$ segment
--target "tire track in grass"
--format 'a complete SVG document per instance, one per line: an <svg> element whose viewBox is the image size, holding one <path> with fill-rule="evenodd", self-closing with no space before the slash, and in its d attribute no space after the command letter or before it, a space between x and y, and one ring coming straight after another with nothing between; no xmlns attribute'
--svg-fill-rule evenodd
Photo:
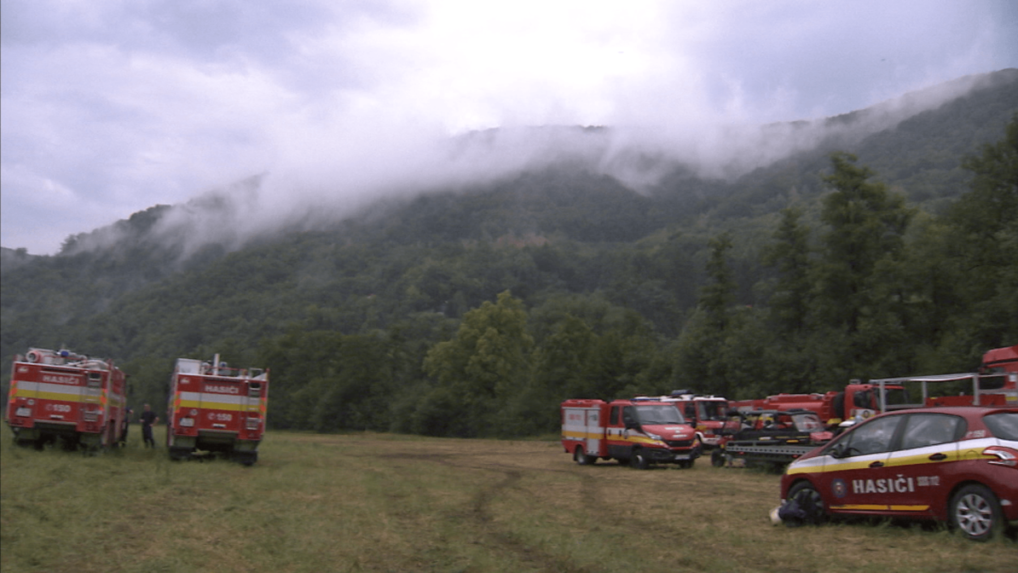
<svg viewBox="0 0 1018 573"><path fill-rule="evenodd" d="M591 573L591 569L577 566L568 560L550 553L521 539L509 529L498 524L490 507L504 498L509 491L519 488L526 471L534 471L530 468L523 469L500 462L484 462L479 458L490 457L491 453L444 453L427 455L413 454L401 454L397 457L404 459L410 457L459 469L499 472L503 478L482 488L473 496L459 516L474 525L474 531L481 537L480 544L514 555L519 562L539 571L573 573ZM574 471L556 470L545 471L562 472L576 475ZM583 479L590 487L594 482L588 479Z"/></svg>

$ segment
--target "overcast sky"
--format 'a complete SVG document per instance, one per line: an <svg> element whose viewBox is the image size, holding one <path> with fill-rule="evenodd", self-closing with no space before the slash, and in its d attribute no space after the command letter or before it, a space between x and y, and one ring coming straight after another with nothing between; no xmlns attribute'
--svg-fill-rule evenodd
<svg viewBox="0 0 1018 573"><path fill-rule="evenodd" d="M2 246L53 255L68 235L87 232L157 204L177 204L210 189L259 173L319 173L317 195L337 194L350 201L378 191L370 181L434 159L421 154L433 139L478 128L541 125L622 125L691 131L722 123L755 123L824 117L860 109L910 91L966 75L1018 67L1018 2L1008 0L807 2L803 1L536 1L149 0L0 0L0 174L2 178Z"/></svg>

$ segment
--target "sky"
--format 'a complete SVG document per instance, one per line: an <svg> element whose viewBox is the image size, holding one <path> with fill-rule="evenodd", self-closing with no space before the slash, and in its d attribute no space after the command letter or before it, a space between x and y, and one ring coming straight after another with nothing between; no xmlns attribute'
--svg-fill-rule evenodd
<svg viewBox="0 0 1018 573"><path fill-rule="evenodd" d="M261 221L284 216L286 203L310 201L340 213L430 177L469 177L468 162L474 171L499 168L472 154L452 160L435 151L446 138L476 130L554 125L625 126L701 142L719 125L752 125L839 115L963 76L1018 67L1018 2L1007 0L865 0L845 2L790 0L673 1L527 0L480 2L465 0L0 0L0 246L54 255L68 236L88 232L158 204L176 204L255 175L271 177L254 216Z"/></svg>

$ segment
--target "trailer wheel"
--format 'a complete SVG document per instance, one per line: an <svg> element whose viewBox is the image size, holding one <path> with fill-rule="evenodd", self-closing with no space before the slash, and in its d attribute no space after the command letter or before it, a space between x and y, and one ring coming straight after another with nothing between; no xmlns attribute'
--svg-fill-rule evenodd
<svg viewBox="0 0 1018 573"><path fill-rule="evenodd" d="M725 458L724 451L720 449L714 449L711 453L711 463L713 467L723 467L726 462Z"/></svg>
<svg viewBox="0 0 1018 573"><path fill-rule="evenodd" d="M630 466L635 469L643 470L649 468L649 461L645 454L640 449L634 449L630 459Z"/></svg>
<svg viewBox="0 0 1018 573"><path fill-rule="evenodd" d="M575 462L579 465L590 465L596 463L596 457L592 456L586 455L583 446L577 446L573 454L573 458Z"/></svg>
<svg viewBox="0 0 1018 573"><path fill-rule="evenodd" d="M950 526L959 531L968 539L976 541L987 541L996 535L1003 527L1003 516L1000 504L993 492L981 484L970 484L960 489L951 499L949 509Z"/></svg>

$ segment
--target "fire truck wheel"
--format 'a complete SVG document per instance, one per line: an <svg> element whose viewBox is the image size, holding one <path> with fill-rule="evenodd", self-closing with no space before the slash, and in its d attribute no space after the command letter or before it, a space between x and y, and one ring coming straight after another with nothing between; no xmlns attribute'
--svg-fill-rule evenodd
<svg viewBox="0 0 1018 573"><path fill-rule="evenodd" d="M976 541L987 541L996 535L1003 527L1003 516L1000 504L993 492L981 484L970 484L960 489L951 499L949 510L950 527L961 532L966 538Z"/></svg>
<svg viewBox="0 0 1018 573"><path fill-rule="evenodd" d="M184 448L169 448L168 453L171 461L182 461L187 460L191 458L191 453L190 449Z"/></svg>
<svg viewBox="0 0 1018 573"><path fill-rule="evenodd" d="M108 449L113 442L112 437L112 424L107 423L104 427L100 435L100 440L99 449L104 451Z"/></svg>
<svg viewBox="0 0 1018 573"><path fill-rule="evenodd" d="M645 454L639 449L634 449L631 456L630 461L630 466L635 469L639 469L641 470L649 468L649 461Z"/></svg>

